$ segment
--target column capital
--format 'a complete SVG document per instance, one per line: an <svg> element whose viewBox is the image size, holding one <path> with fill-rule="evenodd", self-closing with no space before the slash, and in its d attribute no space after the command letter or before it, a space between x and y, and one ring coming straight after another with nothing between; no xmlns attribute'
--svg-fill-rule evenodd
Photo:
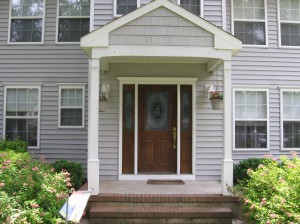
<svg viewBox="0 0 300 224"><path fill-rule="evenodd" d="M100 63L100 58L94 58L90 59L91 63L91 67L94 68L99 68L99 70L101 66Z"/></svg>

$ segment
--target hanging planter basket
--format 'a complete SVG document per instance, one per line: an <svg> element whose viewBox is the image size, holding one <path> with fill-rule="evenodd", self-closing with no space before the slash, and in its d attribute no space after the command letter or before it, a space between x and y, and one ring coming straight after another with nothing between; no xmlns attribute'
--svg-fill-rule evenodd
<svg viewBox="0 0 300 224"><path fill-rule="evenodd" d="M223 100L221 99L211 99L211 103L213 111L214 110L222 110L223 108Z"/></svg>
<svg viewBox="0 0 300 224"><path fill-rule="evenodd" d="M105 112L106 111L107 103L109 101L104 100L100 100L99 103L99 111L101 112Z"/></svg>

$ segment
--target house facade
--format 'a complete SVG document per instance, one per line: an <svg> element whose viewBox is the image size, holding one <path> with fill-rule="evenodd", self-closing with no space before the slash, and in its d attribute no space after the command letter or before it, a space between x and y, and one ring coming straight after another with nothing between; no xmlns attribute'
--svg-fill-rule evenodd
<svg viewBox="0 0 300 224"><path fill-rule="evenodd" d="M223 194L227 194L227 185L232 185L232 164L248 157L260 157L265 154L281 155L300 148L300 112L300 0L156 0L152 1L140 0L2 0L0 7L0 135L13 139L19 137L29 142L30 149L38 158L41 154L51 161L66 159L81 163L86 170L90 189L94 188L94 194L99 193L99 180L110 180L179 179L200 181L221 180ZM224 103L222 110L212 110L208 92L212 90L223 91Z"/></svg>

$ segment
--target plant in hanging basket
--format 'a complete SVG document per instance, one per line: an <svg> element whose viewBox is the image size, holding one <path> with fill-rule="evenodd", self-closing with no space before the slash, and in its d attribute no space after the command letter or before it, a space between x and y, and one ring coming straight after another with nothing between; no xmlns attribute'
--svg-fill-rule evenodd
<svg viewBox="0 0 300 224"><path fill-rule="evenodd" d="M212 91L210 92L209 93L209 98L210 100L212 105L212 109L215 110L221 110L223 107L223 92L219 91Z"/></svg>
<svg viewBox="0 0 300 224"><path fill-rule="evenodd" d="M209 92L209 99L212 100L214 99L223 100L223 92L221 91L213 91Z"/></svg>

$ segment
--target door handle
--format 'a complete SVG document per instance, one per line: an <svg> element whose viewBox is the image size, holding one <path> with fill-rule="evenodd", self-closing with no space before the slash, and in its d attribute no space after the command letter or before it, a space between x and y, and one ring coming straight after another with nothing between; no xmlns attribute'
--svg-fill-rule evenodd
<svg viewBox="0 0 300 224"><path fill-rule="evenodd" d="M173 148L176 149L176 144L177 140L176 142L177 138L177 131L176 127L173 127Z"/></svg>

